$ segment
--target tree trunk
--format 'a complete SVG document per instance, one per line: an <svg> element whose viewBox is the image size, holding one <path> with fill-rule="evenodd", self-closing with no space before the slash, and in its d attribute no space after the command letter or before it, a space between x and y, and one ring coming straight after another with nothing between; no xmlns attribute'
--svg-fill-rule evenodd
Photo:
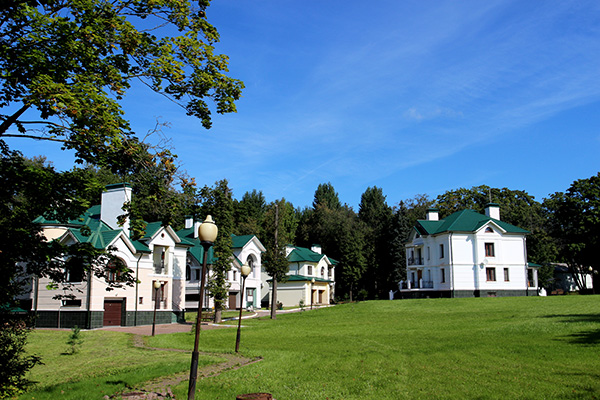
<svg viewBox="0 0 600 400"><path fill-rule="evenodd" d="M222 322L222 307L220 302L215 301L215 323L219 323Z"/></svg>
<svg viewBox="0 0 600 400"><path fill-rule="evenodd" d="M277 299L277 278L275 273L273 279L272 297L271 306L271 319L276 319ZM279 222L278 213L278 201L275 204L275 236L274 238L275 250L277 253L279 249L278 246L278 226Z"/></svg>
<svg viewBox="0 0 600 400"><path fill-rule="evenodd" d="M271 310L271 319L276 319L277 299L277 280L274 276L273 281L272 293Z"/></svg>

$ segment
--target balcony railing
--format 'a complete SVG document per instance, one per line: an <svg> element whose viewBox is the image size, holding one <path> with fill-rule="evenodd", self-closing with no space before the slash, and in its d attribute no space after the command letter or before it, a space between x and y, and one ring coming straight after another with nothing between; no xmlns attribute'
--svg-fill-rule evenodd
<svg viewBox="0 0 600 400"><path fill-rule="evenodd" d="M434 287L433 285L433 281L422 281L422 288L430 288L430 289Z"/></svg>
<svg viewBox="0 0 600 400"><path fill-rule="evenodd" d="M413 258L408 258L408 265L423 265L424 263L423 258L421 257L415 257Z"/></svg>
<svg viewBox="0 0 600 400"><path fill-rule="evenodd" d="M154 266L156 275L157 274L163 274L164 270L164 263L162 262L158 263L155 263Z"/></svg>

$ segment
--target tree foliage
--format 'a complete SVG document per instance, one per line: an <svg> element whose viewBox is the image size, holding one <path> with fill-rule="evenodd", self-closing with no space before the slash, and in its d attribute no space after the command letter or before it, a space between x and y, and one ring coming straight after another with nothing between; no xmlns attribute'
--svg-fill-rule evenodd
<svg viewBox="0 0 600 400"><path fill-rule="evenodd" d="M567 264L581 290L584 286L580 278L582 274L588 274L591 266L594 279L594 288L600 283L598 276L600 265L597 254L600 243L600 172L598 174L586 179L580 179L573 182L566 192L558 192L551 195L544 203L544 208L548 214L549 224L551 231L557 242L559 250L559 259Z"/></svg>
<svg viewBox="0 0 600 400"><path fill-rule="evenodd" d="M208 291L214 300L215 306L215 322L221 322L221 313L226 303L229 292L229 286L227 282L227 273L231 268L231 264L233 260L232 241L231 235L233 234L233 202L232 193L228 185L227 180L222 180L215 183L213 188L206 186L201 189L199 195L199 202L201 203L200 214L204 216L211 215L218 228L218 236L213 246L214 250L215 263L212 267L212 273L207 284Z"/></svg>
<svg viewBox="0 0 600 400"><path fill-rule="evenodd" d="M120 103L134 80L167 97L182 107L187 114L199 118L205 128L211 127L211 111L205 99L213 99L217 113L235 112L234 101L240 98L243 83L226 75L228 57L214 53L214 46L220 38L216 30L206 19L205 10L211 1L201 0L196 7L186 0L162 1L134 0L99 1L95 0L74 1L39 0L14 2L0 10L0 70L3 78L0 82L0 106L4 112L0 116L0 137L20 135L62 141L65 148L75 150L78 160L117 169L130 165L131 158L137 151L137 144ZM39 115L39 119L24 119L32 113ZM7 132L15 126L19 134ZM147 29L140 29L135 25L144 25ZM178 32L176 37L169 32Z"/></svg>
<svg viewBox="0 0 600 400"><path fill-rule="evenodd" d="M256 189L251 192L246 192L240 201L234 201L235 217L235 234L242 235L251 234L260 237L266 210L266 201L262 191L257 191Z"/></svg>
<svg viewBox="0 0 600 400"><path fill-rule="evenodd" d="M368 272L366 275L369 279L365 284L365 288L368 292L369 298L385 298L386 293L391 287L396 287L396 283L388 280L391 273L387 270L392 263L390 250L388 246L389 234L389 229L393 215L393 210L388 204L381 188L375 187L368 187L361 196L359 207L358 218L367 226L365 256L367 260Z"/></svg>
<svg viewBox="0 0 600 400"><path fill-rule="evenodd" d="M263 258L263 266L265 271L272 279L271 319L276 318L277 295L277 282L285 282L289 266L286 255L286 244L291 244L294 237L297 224L293 206L284 199L280 199L273 202L268 205L264 220L263 231L264 233L262 238L266 251Z"/></svg>

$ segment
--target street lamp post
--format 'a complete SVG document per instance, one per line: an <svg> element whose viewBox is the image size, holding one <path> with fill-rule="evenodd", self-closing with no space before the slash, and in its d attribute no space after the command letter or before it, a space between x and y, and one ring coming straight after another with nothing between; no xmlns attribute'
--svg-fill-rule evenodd
<svg viewBox="0 0 600 400"><path fill-rule="evenodd" d="M195 337L194 348L192 354L188 393L188 400L194 400L197 377L198 362L199 354L199 335L201 328L201 323L205 282L206 278L206 271L208 252L217 237L218 229L211 216L209 214L203 223L199 226L198 233L199 238L204 250L201 282L195 331Z"/></svg>
<svg viewBox="0 0 600 400"><path fill-rule="evenodd" d="M315 280L313 277L311 280L311 311L313 308L314 295L313 291Z"/></svg>
<svg viewBox="0 0 600 400"><path fill-rule="evenodd" d="M250 274L251 270L250 266L246 263L244 263L241 268L242 281L242 285L240 295L240 309L238 323L238 327L236 341L235 350L236 354L239 350L241 330L241 325L243 305L243 298L245 287L245 281L248 275Z"/></svg>
<svg viewBox="0 0 600 400"><path fill-rule="evenodd" d="M153 316L152 332L152 336L156 336L155 335L156 313L157 311L159 300L159 290L161 286L161 285L160 281L154 281L153 286L155 290L156 293L155 298L155 304Z"/></svg>

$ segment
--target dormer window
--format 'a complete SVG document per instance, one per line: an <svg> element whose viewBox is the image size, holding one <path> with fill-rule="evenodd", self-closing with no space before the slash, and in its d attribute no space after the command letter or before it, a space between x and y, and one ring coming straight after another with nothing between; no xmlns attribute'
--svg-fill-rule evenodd
<svg viewBox="0 0 600 400"><path fill-rule="evenodd" d="M493 229L490 227L488 227L485 229L485 233L494 233Z"/></svg>

